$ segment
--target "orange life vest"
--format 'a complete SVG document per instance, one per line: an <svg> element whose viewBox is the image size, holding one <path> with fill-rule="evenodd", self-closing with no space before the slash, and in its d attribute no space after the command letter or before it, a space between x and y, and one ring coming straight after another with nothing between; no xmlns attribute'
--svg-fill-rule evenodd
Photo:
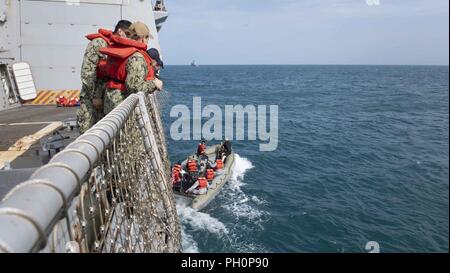
<svg viewBox="0 0 450 273"><path fill-rule="evenodd" d="M147 45L130 39L112 35L110 39L111 44L108 47L102 48L99 51L107 56L106 60L100 60L97 71L97 77L110 80L106 84L107 89L118 89L122 91L126 90L125 82L127 77L126 65L130 56L137 52L141 53L143 56L147 65L147 74L145 80L151 80L155 79L154 70L150 56L146 53Z"/></svg>
<svg viewBox="0 0 450 273"><path fill-rule="evenodd" d="M195 160L188 160L187 165L188 171L191 172L196 172L197 170L197 164Z"/></svg>
<svg viewBox="0 0 450 273"><path fill-rule="evenodd" d="M224 165L222 160L220 159L216 159L216 165L215 170L218 170L223 169Z"/></svg>
<svg viewBox="0 0 450 273"><path fill-rule="evenodd" d="M198 189L200 189L207 188L208 186L208 182L206 178L204 177L199 177L198 180L199 184Z"/></svg>
<svg viewBox="0 0 450 273"><path fill-rule="evenodd" d="M99 28L98 33L95 33L89 34L85 36L87 39L92 41L93 40L97 38L102 38L109 46L111 43L110 39L113 35L113 32L109 30L105 29L100 29Z"/></svg>
<svg viewBox="0 0 450 273"><path fill-rule="evenodd" d="M172 183L174 184L178 184L176 183L180 182L181 178L180 172L175 170L174 170L172 174Z"/></svg>
<svg viewBox="0 0 450 273"><path fill-rule="evenodd" d="M197 150L197 154L200 155L204 153L206 149L206 144L200 143L198 146Z"/></svg>
<svg viewBox="0 0 450 273"><path fill-rule="evenodd" d="M181 174L182 166L178 164L175 164L172 169L172 180L173 184L177 184L181 179Z"/></svg>
<svg viewBox="0 0 450 273"><path fill-rule="evenodd" d="M206 174L206 178L208 181L212 181L214 178L215 174L213 169L207 169Z"/></svg>

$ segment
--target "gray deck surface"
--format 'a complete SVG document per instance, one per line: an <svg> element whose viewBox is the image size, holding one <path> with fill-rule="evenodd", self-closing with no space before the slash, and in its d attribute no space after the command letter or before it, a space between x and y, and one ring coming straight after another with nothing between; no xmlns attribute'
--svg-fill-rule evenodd
<svg viewBox="0 0 450 273"><path fill-rule="evenodd" d="M61 121L66 119L75 117L78 107L69 107L43 106L22 106L22 107L0 112L0 151L5 151L18 140L23 137L35 133L49 124L36 124L14 125L8 125L14 123L46 122Z"/></svg>
<svg viewBox="0 0 450 273"><path fill-rule="evenodd" d="M70 118L75 118L78 107L35 106L22 106L22 107L0 112L0 151L5 151L18 140L25 136L33 134L50 124L49 123L35 124L13 125L12 123L48 122L63 121ZM11 171L0 170L0 199L11 189L16 185L28 179L35 169L47 163L51 159L46 153L42 152L40 142L36 142L25 153L11 162ZM61 131L61 135L71 137L63 142L67 145L79 136L78 130L71 131L66 129Z"/></svg>
<svg viewBox="0 0 450 273"><path fill-rule="evenodd" d="M57 107L53 105L49 106L25 106L0 112L0 124L7 123L14 123L37 122L61 121L65 119L74 117L76 116L76 112L80 107Z"/></svg>

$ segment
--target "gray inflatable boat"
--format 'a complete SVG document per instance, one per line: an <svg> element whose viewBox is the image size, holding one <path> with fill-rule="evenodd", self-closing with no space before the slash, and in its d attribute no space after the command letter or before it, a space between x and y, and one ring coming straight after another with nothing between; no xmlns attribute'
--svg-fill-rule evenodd
<svg viewBox="0 0 450 273"><path fill-rule="evenodd" d="M216 172L214 178L211 182L209 187L207 193L202 195L188 194L183 193L174 190L174 192L177 202L182 202L190 206L196 210L201 210L207 206L217 195L221 190L225 184L231 177L235 159L234 152L232 152L225 160L223 169ZM215 152L217 145L206 149L207 156L211 159L215 159ZM187 160L182 162L183 169L186 166ZM195 154L190 156L196 159L198 158Z"/></svg>

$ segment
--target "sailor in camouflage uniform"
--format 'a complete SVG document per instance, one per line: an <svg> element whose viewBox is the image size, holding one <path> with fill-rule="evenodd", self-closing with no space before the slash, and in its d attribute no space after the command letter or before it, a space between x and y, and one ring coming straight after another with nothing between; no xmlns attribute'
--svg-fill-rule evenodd
<svg viewBox="0 0 450 273"><path fill-rule="evenodd" d="M141 91L147 94L162 89L163 85L162 81L158 79L154 76L154 70L153 63L149 55L145 51L149 40L151 37L148 27L143 23L137 22L130 25L128 36L131 39L124 39L116 38L111 46L100 51L108 56L107 62L119 63L119 69L114 71L107 69L111 74L106 77L110 79L106 85L106 90L104 98L104 114L106 115L122 102L129 94L136 93ZM119 53L117 47L120 49L128 48L135 52L128 56L126 54L118 58ZM125 75L124 78L120 78L120 75ZM120 72L120 67L125 70Z"/></svg>
<svg viewBox="0 0 450 273"><path fill-rule="evenodd" d="M81 69L81 75L82 87L80 93L80 108L77 113L77 121L81 135L85 132L103 117L103 105L104 87L105 81L97 78L97 67L101 59L104 59L106 56L100 53L98 49L108 46L112 35L117 35L122 37L126 37L127 29L132 23L126 20L120 20L116 26L114 32L109 31L101 28L98 33L91 34L86 36L90 41L86 49Z"/></svg>

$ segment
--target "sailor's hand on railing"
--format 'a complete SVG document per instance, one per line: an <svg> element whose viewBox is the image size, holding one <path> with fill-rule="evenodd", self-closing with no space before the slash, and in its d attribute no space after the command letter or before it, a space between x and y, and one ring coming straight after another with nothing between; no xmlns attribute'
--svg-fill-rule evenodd
<svg viewBox="0 0 450 273"><path fill-rule="evenodd" d="M155 85L157 89L157 90L161 91L163 88L163 82L160 80L156 78L153 80L153 82Z"/></svg>

